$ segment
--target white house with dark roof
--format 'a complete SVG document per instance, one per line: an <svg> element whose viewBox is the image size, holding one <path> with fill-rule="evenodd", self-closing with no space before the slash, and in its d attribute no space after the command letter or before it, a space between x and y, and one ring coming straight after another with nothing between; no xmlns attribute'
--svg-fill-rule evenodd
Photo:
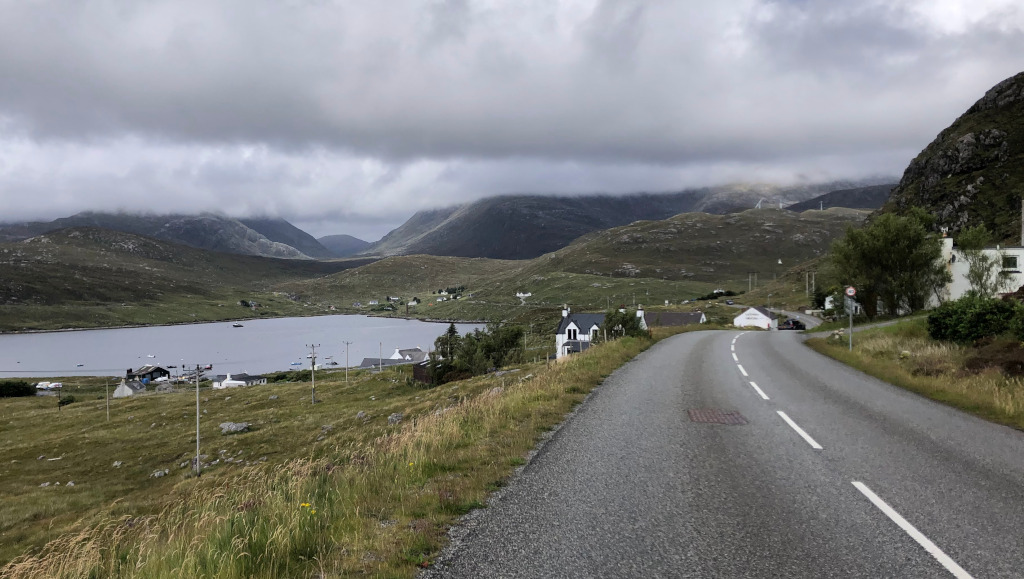
<svg viewBox="0 0 1024 579"><path fill-rule="evenodd" d="M604 314L571 313L567 307L562 310L562 319L556 334L556 358L560 358L568 354L588 349L592 341L597 339L600 326L604 323Z"/></svg>

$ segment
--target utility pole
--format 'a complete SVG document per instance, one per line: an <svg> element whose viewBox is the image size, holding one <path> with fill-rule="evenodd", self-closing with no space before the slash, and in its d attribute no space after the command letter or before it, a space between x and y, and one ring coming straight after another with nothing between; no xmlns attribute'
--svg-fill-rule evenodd
<svg viewBox="0 0 1024 579"><path fill-rule="evenodd" d="M108 423L110 419L109 406L110 395L109 394L109 382L105 382L106 400L106 419Z"/></svg>
<svg viewBox="0 0 1024 579"><path fill-rule="evenodd" d="M196 472L197 478L201 473L200 444L200 406L199 395L200 373L200 365L197 363L195 372L196 386L196 460Z"/></svg>
<svg viewBox="0 0 1024 579"><path fill-rule="evenodd" d="M349 346L354 342L348 341L342 341L346 345L346 349L345 354L346 354L345 373L345 382L348 382L349 358Z"/></svg>
<svg viewBox="0 0 1024 579"><path fill-rule="evenodd" d="M315 392L315 365L316 357L315 350L320 344L311 344L306 346L311 348L311 353L310 357L311 361L311 380L312 386L311 399L311 403L314 404L316 403Z"/></svg>
<svg viewBox="0 0 1024 579"><path fill-rule="evenodd" d="M382 372L382 342L379 342L379 372Z"/></svg>

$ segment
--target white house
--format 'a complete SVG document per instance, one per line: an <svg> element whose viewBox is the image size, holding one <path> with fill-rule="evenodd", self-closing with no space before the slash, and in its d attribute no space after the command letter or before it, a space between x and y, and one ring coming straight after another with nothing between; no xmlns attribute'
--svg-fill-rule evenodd
<svg viewBox="0 0 1024 579"><path fill-rule="evenodd" d="M524 298L530 297L532 296L532 292L516 292L516 297L521 299Z"/></svg>
<svg viewBox="0 0 1024 579"><path fill-rule="evenodd" d="M232 375L231 373L224 376L215 376L212 380L212 389L221 389L266 384L266 378L262 376L253 376L243 373Z"/></svg>
<svg viewBox="0 0 1024 579"><path fill-rule="evenodd" d="M759 327L765 329L777 328L778 316L765 308L761 307L751 307L734 318L734 326L741 327Z"/></svg>
<svg viewBox="0 0 1024 579"><path fill-rule="evenodd" d="M941 291L939 296L932 296L930 306L937 306L940 301L955 300L963 297L970 288L967 278L969 265L960 250L953 247L953 240L945 236L942 240L942 259L953 280ZM982 249L983 254L995 260L994 273L1002 272L1008 274L1008 279L1005 292L1014 292L1024 284L1024 247L998 247Z"/></svg>
<svg viewBox="0 0 1024 579"><path fill-rule="evenodd" d="M130 387L129 387L124 379L122 379L121 384L117 387L112 395L112 398L123 398L133 396L136 392Z"/></svg>
<svg viewBox="0 0 1024 579"><path fill-rule="evenodd" d="M562 311L562 319L556 334L556 359L571 353L584 351L589 348L591 341L597 338L600 326L604 321L604 314L573 314L567 306Z"/></svg>

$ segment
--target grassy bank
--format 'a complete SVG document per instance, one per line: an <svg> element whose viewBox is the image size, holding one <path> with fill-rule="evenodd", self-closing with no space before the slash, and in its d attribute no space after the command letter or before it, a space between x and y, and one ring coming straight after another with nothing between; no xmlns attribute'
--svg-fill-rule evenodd
<svg viewBox="0 0 1024 579"><path fill-rule="evenodd" d="M847 339L813 338L806 343L814 349L882 380L989 420L1024 430L1024 380L1020 377L1009 376L998 368L972 362L979 359L978 352L973 349L936 341L928 337L925 318L919 318L889 326L859 332L855 335L853 352L848 350ZM1018 344L1008 345L1020 349Z"/></svg>
<svg viewBox="0 0 1024 579"><path fill-rule="evenodd" d="M194 450L195 393L183 392L116 401L106 423L102 397L66 406L59 415L50 400L20 399L2 401L0 437L12 451L2 465L4 513L0 523L4 559L31 548L2 569L4 577L294 577L366 575L409 578L442 547L446 530L459 515L482 505L488 493L502 485L538 440L611 372L654 343L649 340L624 339L592 349L561 364L526 364L513 373L487 376L430 389L415 387L402 372L354 375L346 384L341 373L316 378L319 403L311 406L309 382L201 393L203 450L212 466L200 478L189 475L188 462ZM227 420L252 422L251 432L221 435L216 425ZM155 479L150 475L165 468L169 474ZM401 421L393 425L388 417L401 413Z"/></svg>

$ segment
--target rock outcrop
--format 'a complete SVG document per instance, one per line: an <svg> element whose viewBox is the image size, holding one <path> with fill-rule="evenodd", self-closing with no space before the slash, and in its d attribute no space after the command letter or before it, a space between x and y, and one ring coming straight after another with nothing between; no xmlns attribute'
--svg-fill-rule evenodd
<svg viewBox="0 0 1024 579"><path fill-rule="evenodd" d="M995 233L998 239L1019 242L1021 218L1021 199L1024 194L1024 73L1020 73L996 85L921 152L910 164L882 211L905 212L912 207L922 207L937 217L937 227L947 227L953 233L967 226L983 224Z"/></svg>

